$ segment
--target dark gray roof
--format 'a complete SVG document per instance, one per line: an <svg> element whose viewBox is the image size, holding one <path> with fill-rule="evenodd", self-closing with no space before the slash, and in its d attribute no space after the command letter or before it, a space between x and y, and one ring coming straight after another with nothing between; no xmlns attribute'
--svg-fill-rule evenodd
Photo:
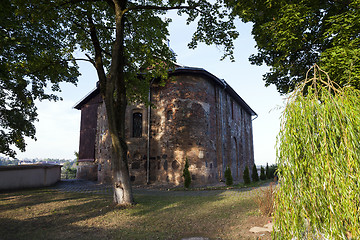
<svg viewBox="0 0 360 240"><path fill-rule="evenodd" d="M81 107L85 104L90 100L96 96L100 93L100 89L98 84L97 83L97 87L90 92L77 103L76 104L73 108L78 109L76 110L81 110Z"/></svg>
<svg viewBox="0 0 360 240"><path fill-rule="evenodd" d="M253 110L251 108L235 91L231 86L227 84L227 83L224 79L220 79L211 73L206 70L202 68L188 67L178 67L172 74L188 73L204 75L208 77L213 80L216 84L220 85L230 96L232 96L235 101L241 106L250 114L253 116L257 116L256 112Z"/></svg>
<svg viewBox="0 0 360 240"><path fill-rule="evenodd" d="M225 80L221 79L220 79L206 70L202 68L188 67L182 66L178 66L175 70L170 72L169 74L171 75L190 74L197 74L205 76L209 78L214 81L214 83L220 86L231 96L232 96L235 101L246 110L249 114L253 116L257 116L257 115L254 110L252 110L250 106L239 96L231 86L227 84ZM98 94L100 93L100 90L98 85L97 87L88 94L74 106L74 108L80 110L82 106Z"/></svg>

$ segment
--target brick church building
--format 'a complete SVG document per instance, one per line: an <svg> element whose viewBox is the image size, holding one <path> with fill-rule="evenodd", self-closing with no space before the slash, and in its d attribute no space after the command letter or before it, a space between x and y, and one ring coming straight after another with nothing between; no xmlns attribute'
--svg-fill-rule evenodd
<svg viewBox="0 0 360 240"><path fill-rule="evenodd" d="M224 180L224 173L226 166L230 166L234 180L242 181L242 175L246 164L250 169L254 163L252 121L256 114L238 94L223 80L218 78L202 68L178 67L170 74L171 78L164 87L153 83L150 89L150 98L154 108L146 107L142 104L133 104L128 106L126 112L126 135L128 146L128 155L130 178L134 185L154 184L163 185L178 185L183 184L182 172L187 158L190 165L189 169L192 176L192 184L197 185L203 185L215 183ZM78 173L77 178L97 181L102 183L111 182L111 140L108 133L105 106L98 87L80 101L74 108L81 110L81 120Z"/></svg>

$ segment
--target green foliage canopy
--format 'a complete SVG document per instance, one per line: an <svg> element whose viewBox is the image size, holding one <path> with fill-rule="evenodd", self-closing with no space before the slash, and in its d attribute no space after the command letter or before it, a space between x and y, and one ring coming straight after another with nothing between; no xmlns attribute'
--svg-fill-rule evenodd
<svg viewBox="0 0 360 240"><path fill-rule="evenodd" d="M30 1L18 1L2 0L0 4L0 114L0 154L4 154L9 156L14 157L15 153L14 147L24 151L26 146L25 141L25 136L34 138L35 134L34 122L38 119L34 102L36 99L41 100L47 99L52 100L60 99L50 91L60 91L59 82L66 82L75 83L79 74L76 62L71 61L74 48L73 39L73 33L66 28L59 29L59 25L65 25L61 16L64 12L48 8L46 14L42 12Z"/></svg>
<svg viewBox="0 0 360 240"><path fill-rule="evenodd" d="M83 60L91 62L97 71L102 91L112 85L111 96L116 104L120 95L124 95L132 101L146 102L150 82L155 78L166 78L175 56L166 43L169 34L168 27L171 20L163 15L170 10L177 10L179 15L183 14L187 15L187 23L196 22L197 28L189 45L190 48L196 48L199 42L223 46L224 56L233 59L233 40L238 36L233 23L234 16L230 16L222 0L209 2L204 0L170 0L166 1L152 0L147 1L137 0L48 0L5 0L0 3L0 126L0 153L15 157L15 148L25 151L25 136L34 138L35 134L34 123L37 119L36 108L33 100L59 100L51 91L60 91L59 82L76 83L79 74L76 61ZM79 51L87 57L77 59ZM147 72L139 78L139 72ZM120 23L118 15L123 16Z"/></svg>
<svg viewBox="0 0 360 240"><path fill-rule="evenodd" d="M270 71L263 76L267 87L274 83L280 93L287 93L293 90L297 83L304 79L308 69L316 63L324 70L329 73L330 78L341 86L351 85L360 90L360 41L359 37L360 31L360 0L341 1L331 0L327 1L317 0L290 1L280 0L254 0L250 1L240 0L225 0L233 9L233 13L237 15L245 22L253 22L253 28L252 33L257 45L258 53L249 57L251 64L261 65L265 64L270 67Z"/></svg>

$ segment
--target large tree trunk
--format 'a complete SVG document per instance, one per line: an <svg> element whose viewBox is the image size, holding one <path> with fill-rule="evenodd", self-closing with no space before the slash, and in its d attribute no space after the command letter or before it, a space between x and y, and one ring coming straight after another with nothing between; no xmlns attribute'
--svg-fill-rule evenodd
<svg viewBox="0 0 360 240"><path fill-rule="evenodd" d="M105 103L108 120L109 130L112 142L112 156L111 160L113 176L114 190L114 203L119 204L126 205L134 203L128 168L127 153L127 148L125 132L125 116L127 101L125 78L124 69L125 62L124 51L124 9L126 9L127 0L113 0L114 4L116 27L116 39L113 46L112 55L112 62L110 72L106 78L106 82L100 81L101 86L100 86Z"/></svg>
<svg viewBox="0 0 360 240"><path fill-rule="evenodd" d="M122 93L120 99L116 98L119 102L116 103L111 101L111 97L106 97L105 103L107 111L108 120L109 124L109 130L112 142L112 156L111 160L113 176L114 192L114 203L118 204L122 204L126 205L134 203L132 191L129 174L127 156L127 146L125 136L125 121L126 99L126 94Z"/></svg>

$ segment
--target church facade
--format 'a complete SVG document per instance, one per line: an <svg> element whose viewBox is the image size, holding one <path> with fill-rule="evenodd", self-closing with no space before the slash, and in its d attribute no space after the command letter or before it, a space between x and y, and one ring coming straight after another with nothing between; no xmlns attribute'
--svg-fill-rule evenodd
<svg viewBox="0 0 360 240"><path fill-rule="evenodd" d="M252 123L253 117L257 115L236 92L225 82L202 68L178 67L170 73L171 79L163 86L153 84L150 89L149 96L154 107L146 107L142 104L133 104L128 106L126 112L126 132L130 178L134 185L154 184L161 185L178 185L183 184L182 174L186 159L189 163L189 168L192 178L192 184L197 185L212 184L224 180L224 172L227 165L231 168L233 179L241 181L246 164L250 170L254 162ZM77 178L97 181L103 183L111 182L111 141L108 133L105 106L100 94L100 89L96 88L74 107L81 111L80 142Z"/></svg>

